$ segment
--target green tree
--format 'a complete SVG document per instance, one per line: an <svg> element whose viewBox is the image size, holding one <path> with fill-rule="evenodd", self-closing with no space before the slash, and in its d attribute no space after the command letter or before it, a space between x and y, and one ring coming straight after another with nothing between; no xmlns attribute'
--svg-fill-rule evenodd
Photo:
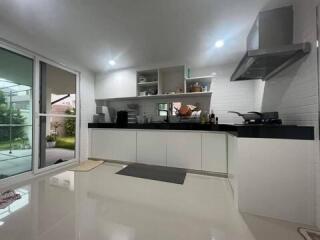
<svg viewBox="0 0 320 240"><path fill-rule="evenodd" d="M76 119L74 118L66 118L65 122L64 123L64 127L66 136L75 136L76 123ZM72 109L68 109L64 112L68 115L76 115L76 109L74 108L70 108Z"/></svg>
<svg viewBox="0 0 320 240"><path fill-rule="evenodd" d="M12 124L24 124L25 122L25 118L21 113L19 109L11 109L10 111L10 106L6 101L5 93L4 92L0 90L0 124L9 124L10 122L10 113L12 117ZM12 130L12 139L19 138L25 138L25 136L24 127L13 127ZM1 127L0 130L0 141L8 141L10 137L10 132L9 127Z"/></svg>

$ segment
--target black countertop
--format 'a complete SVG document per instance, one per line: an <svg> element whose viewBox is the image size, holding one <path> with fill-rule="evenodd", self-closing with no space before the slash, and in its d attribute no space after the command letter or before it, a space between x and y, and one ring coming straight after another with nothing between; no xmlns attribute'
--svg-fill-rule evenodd
<svg viewBox="0 0 320 240"><path fill-rule="evenodd" d="M188 123L161 123L139 124L129 124L126 126L120 126L114 123L89 123L87 128L107 128L130 129L171 130L187 130L200 131L227 132L241 138L261 138L284 139L313 140L314 140L314 127L310 127L289 125L232 125L224 124L214 125L210 124Z"/></svg>

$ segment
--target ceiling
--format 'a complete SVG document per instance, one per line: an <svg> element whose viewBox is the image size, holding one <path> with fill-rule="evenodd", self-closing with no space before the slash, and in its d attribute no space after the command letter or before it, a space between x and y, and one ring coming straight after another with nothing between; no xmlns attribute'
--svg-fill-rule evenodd
<svg viewBox="0 0 320 240"><path fill-rule="evenodd" d="M58 51L68 55L78 63L95 72L102 72L117 68L139 67L148 65L163 64L187 64L191 66L201 67L222 65L238 62L245 50L246 37L251 26L259 11L288 4L291 0L66 0L62 1L50 0L0 0L0 21L4 21L20 31L32 36ZM218 49L214 47L214 43L221 39L225 41L225 46ZM111 60L116 60L116 65L112 67L107 63Z"/></svg>

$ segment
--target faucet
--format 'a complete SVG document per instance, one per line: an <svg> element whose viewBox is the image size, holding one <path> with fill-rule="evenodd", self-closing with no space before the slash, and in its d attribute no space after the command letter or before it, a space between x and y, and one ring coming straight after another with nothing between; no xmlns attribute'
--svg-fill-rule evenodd
<svg viewBox="0 0 320 240"><path fill-rule="evenodd" d="M167 123L169 123L169 119L170 111L168 110L163 110L163 111L167 112L166 119L164 121Z"/></svg>

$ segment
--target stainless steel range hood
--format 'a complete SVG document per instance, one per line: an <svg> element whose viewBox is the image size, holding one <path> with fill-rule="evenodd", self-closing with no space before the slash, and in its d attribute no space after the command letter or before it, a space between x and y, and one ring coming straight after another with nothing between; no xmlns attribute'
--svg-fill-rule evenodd
<svg viewBox="0 0 320 240"><path fill-rule="evenodd" d="M253 80L259 79L268 80L307 54L311 51L311 44L307 42L305 43L293 44L293 9L291 6L262 12L260 12L247 38L247 51L232 76L230 81Z"/></svg>

